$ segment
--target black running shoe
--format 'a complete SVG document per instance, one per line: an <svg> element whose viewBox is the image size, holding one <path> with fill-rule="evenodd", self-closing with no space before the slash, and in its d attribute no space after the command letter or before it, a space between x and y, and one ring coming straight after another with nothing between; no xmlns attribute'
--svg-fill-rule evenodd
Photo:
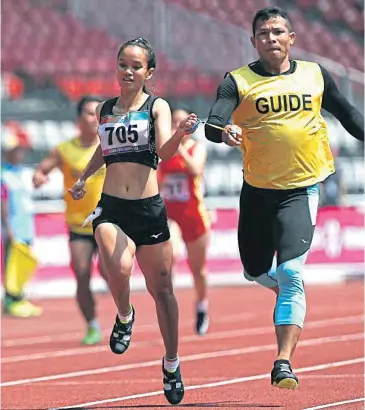
<svg viewBox="0 0 365 410"><path fill-rule="evenodd" d="M174 373L167 371L164 367L164 358L162 361L162 369L164 377L163 378L163 386L164 394L166 398L169 403L174 405L179 404L182 400L184 396L184 386L181 375L180 364Z"/></svg>
<svg viewBox="0 0 365 410"><path fill-rule="evenodd" d="M271 384L275 387L294 390L298 387L299 384L298 379L293 372L289 360L278 360L274 362L274 366L271 375Z"/></svg>
<svg viewBox="0 0 365 410"><path fill-rule="evenodd" d="M135 319L135 311L132 305L132 320L125 324L120 322L118 315L116 317L115 323L112 330L109 343L111 351L116 354L123 354L127 350L129 346L131 341L132 329Z"/></svg>
<svg viewBox="0 0 365 410"><path fill-rule="evenodd" d="M209 326L209 318L207 313L205 312L201 312L197 311L196 316L196 333L199 335L204 335L207 333Z"/></svg>

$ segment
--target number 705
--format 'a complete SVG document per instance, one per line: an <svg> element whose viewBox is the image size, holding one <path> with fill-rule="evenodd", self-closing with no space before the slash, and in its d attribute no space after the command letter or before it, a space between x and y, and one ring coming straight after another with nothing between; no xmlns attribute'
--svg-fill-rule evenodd
<svg viewBox="0 0 365 410"><path fill-rule="evenodd" d="M133 124L135 125L129 125L127 130L125 126L121 125L117 127L106 127L105 130L109 132L108 139L108 145L113 145L113 135L115 132L115 135L118 141L123 144L127 142L128 141L132 143L136 143L138 140L138 132L136 131L137 125L138 124Z"/></svg>

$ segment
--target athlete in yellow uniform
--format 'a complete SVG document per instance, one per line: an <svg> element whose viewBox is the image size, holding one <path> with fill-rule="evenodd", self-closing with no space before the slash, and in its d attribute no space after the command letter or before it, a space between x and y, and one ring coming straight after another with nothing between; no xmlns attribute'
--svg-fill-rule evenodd
<svg viewBox="0 0 365 410"><path fill-rule="evenodd" d="M70 230L73 235L93 235L92 225L90 224L83 226L85 219L92 213L99 198L102 189L105 173L105 168L103 167L91 177L87 182L88 195L79 201L74 201L67 191L64 194L64 199L66 203L66 211L65 215L67 224ZM96 147L94 143L88 146L84 145L80 137L77 136L60 144L57 148L57 152L61 161L60 168L64 176L64 186L72 186L79 177L82 171L87 165L94 153Z"/></svg>
<svg viewBox="0 0 365 410"><path fill-rule="evenodd" d="M98 122L94 111L100 101L97 97L84 96L78 104L77 109L80 134L70 140L63 142L50 152L48 156L37 166L33 179L34 186L38 188L47 181L49 172L57 167L61 170L64 176L64 199L66 203L66 222L69 229L69 242L71 261L71 266L75 274L77 282L77 302L81 312L87 323L88 327L86 335L82 340L82 344L92 345L102 341L102 336L95 312L95 303L90 288L90 282L92 262L93 257L97 250L97 245L94 239L91 223L83 227L84 220L95 209L100 197L103 185L105 173L105 167L100 168L94 175L87 180L87 195L79 201L73 201L66 188L73 185L78 179L81 173L92 157L99 142L97 132Z"/></svg>
<svg viewBox="0 0 365 410"><path fill-rule="evenodd" d="M287 12L275 7L259 10L253 21L253 35L251 40L259 55L259 60L228 73L218 88L217 98L212 108L207 123L226 128L223 133L209 126L204 127L208 140L218 143L222 141L231 146L240 146L243 155L244 179L240 200L240 214L238 230L238 243L245 277L275 291L277 295L274 317L278 346L278 353L271 375L272 386L294 389L298 386L298 380L291 368L290 360L300 336L306 312L306 301L301 272L310 248L315 226L319 197L319 184L335 171L333 159L329 144L327 125L321 114L321 108L326 109L338 119L347 131L360 141L364 140L363 117L339 92L329 73L317 63L289 60L289 52L296 38ZM274 253L277 253L277 269L272 268ZM232 115L234 124L227 125Z"/></svg>

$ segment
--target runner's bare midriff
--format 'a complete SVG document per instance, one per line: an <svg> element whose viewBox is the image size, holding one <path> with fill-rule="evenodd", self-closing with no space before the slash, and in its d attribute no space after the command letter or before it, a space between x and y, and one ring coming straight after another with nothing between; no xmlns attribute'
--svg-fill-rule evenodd
<svg viewBox="0 0 365 410"><path fill-rule="evenodd" d="M135 163L113 163L108 166L104 183L103 193L120 198L133 200L138 199L147 198L155 195L159 193L156 170L141 164Z"/></svg>

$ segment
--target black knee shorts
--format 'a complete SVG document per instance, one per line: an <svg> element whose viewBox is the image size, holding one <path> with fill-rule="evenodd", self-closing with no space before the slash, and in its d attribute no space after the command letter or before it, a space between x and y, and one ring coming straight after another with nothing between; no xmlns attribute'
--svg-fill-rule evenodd
<svg viewBox="0 0 365 410"><path fill-rule="evenodd" d="M319 200L319 183L310 187L288 190L277 190L256 188L244 183L242 189L240 199L240 212L238 230L238 240L240 255L245 271L252 277L257 277L269 271L272 265L274 255L277 251L277 261L278 265L302 255L308 251L312 241Z"/></svg>
<svg viewBox="0 0 365 410"><path fill-rule="evenodd" d="M89 241L92 245L95 251L96 251L98 247L93 234L81 234L71 231L69 233L69 242L78 241L82 240L83 241Z"/></svg>
<svg viewBox="0 0 365 410"><path fill-rule="evenodd" d="M93 227L94 233L97 226L103 223L112 223L118 226L127 236L133 240L136 246L147 245L152 245L166 241L170 238L166 209L162 197L158 194L149 198L134 200L130 200L119 198L105 194L102 194L101 198L96 208L100 214L97 218L93 220Z"/></svg>

